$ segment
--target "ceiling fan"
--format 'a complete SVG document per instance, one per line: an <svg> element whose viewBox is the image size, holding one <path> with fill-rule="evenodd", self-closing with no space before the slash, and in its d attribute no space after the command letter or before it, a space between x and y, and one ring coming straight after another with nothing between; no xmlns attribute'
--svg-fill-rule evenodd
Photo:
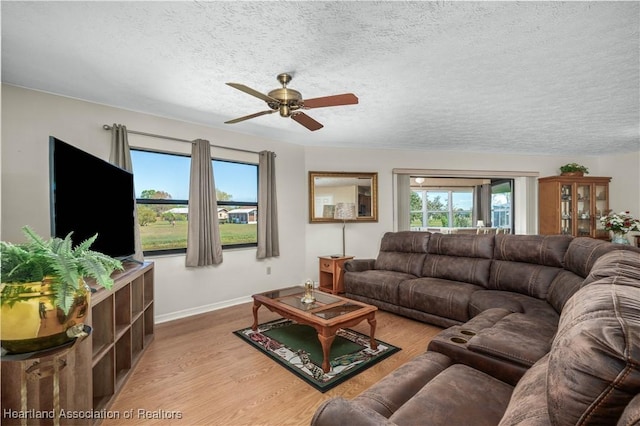
<svg viewBox="0 0 640 426"><path fill-rule="evenodd" d="M236 83L225 83L228 85L265 101L270 109L234 119L225 122L225 124L232 124L264 115L279 112L281 117L290 117L295 121L312 131L318 130L324 126L300 110L307 109L345 105L358 104L358 99L353 93L348 93L330 96L308 99L304 100L300 92L286 87L293 77L289 74L283 73L277 76L277 80L282 84L282 88L275 89L271 91L266 95L251 88L245 85Z"/></svg>

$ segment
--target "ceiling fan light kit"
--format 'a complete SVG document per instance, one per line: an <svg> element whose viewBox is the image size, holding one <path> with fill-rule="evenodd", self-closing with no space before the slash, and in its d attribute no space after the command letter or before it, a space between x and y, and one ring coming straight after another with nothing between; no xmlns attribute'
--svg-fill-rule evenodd
<svg viewBox="0 0 640 426"><path fill-rule="evenodd" d="M306 109L357 104L359 99L352 93L348 93L304 100L300 92L286 87L293 77L289 74L283 73L277 76L277 80L282 84L282 87L271 91L266 95L245 85L237 83L227 83L227 85L265 101L270 109L234 119L225 122L225 124L232 124L275 112L279 112L280 116L286 118L290 117L295 121L311 131L318 130L324 126L300 110Z"/></svg>

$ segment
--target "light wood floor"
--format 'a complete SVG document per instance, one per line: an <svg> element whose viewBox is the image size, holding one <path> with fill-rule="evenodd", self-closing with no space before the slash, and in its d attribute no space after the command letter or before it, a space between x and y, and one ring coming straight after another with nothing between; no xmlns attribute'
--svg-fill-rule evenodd
<svg viewBox="0 0 640 426"><path fill-rule="evenodd" d="M236 336L231 332L251 325L253 321L251 304L247 303L209 313L157 325L154 339L109 410L121 413L133 410L133 419L103 420L102 426L123 425L222 425L226 426L255 425L308 425L315 411L322 401L337 396L352 398L413 357L425 351L428 343L440 328L381 311L377 313L376 338L401 347L400 351L358 375L323 394ZM259 310L259 323L279 317L263 307ZM162 416L166 419L151 419L137 418L140 409L149 415ZM369 324L364 321L352 329L369 334ZM178 412L182 419L167 419L173 411Z"/></svg>

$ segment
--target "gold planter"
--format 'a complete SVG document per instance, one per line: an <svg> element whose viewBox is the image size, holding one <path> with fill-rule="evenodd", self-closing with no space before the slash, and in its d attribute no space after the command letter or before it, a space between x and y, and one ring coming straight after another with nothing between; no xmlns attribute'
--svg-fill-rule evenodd
<svg viewBox="0 0 640 426"><path fill-rule="evenodd" d="M83 281L75 295L73 302L68 314L64 314L63 310L56 307L50 280L46 279L40 282L22 283L0 283L0 337L3 350L11 354L33 352L53 348L69 342L75 338L75 331L83 325L89 308L90 298L90 290Z"/></svg>

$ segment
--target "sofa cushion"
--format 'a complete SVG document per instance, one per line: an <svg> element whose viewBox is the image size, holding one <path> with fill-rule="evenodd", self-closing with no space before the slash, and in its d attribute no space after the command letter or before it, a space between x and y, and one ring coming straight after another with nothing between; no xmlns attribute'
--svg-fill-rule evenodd
<svg viewBox="0 0 640 426"><path fill-rule="evenodd" d="M565 269L569 270L585 278L588 276L595 262L603 255L611 251L622 250L640 251L640 249L629 246L614 244L601 240L585 237L577 237L572 240L565 256Z"/></svg>
<svg viewBox="0 0 640 426"><path fill-rule="evenodd" d="M380 251L412 252L419 253L427 253L428 245L430 238L432 234L428 232L404 231L400 231L396 232L386 232L381 239Z"/></svg>
<svg viewBox="0 0 640 426"><path fill-rule="evenodd" d="M547 317L551 320L557 322L559 315L552 306L543 300L522 294L507 291L495 290L480 290L472 294L469 305L469 313L470 317L474 317L487 309L496 308L501 308L509 310L512 312L531 313L537 313L543 317Z"/></svg>
<svg viewBox="0 0 640 426"><path fill-rule="evenodd" d="M551 320L547 317L537 315L518 313L512 313L497 321L493 326L477 331L475 335L469 339L467 347L472 351L489 355L526 367L530 367L549 352L557 325L557 321Z"/></svg>
<svg viewBox="0 0 640 426"><path fill-rule="evenodd" d="M640 425L640 394L637 394L625 408L617 424L617 425L621 426Z"/></svg>
<svg viewBox="0 0 640 426"><path fill-rule="evenodd" d="M420 276L467 282L484 287L488 287L489 274L491 266L491 260L465 257L448 256L429 254L426 259Z"/></svg>
<svg viewBox="0 0 640 426"><path fill-rule="evenodd" d="M375 263L375 269L401 272L414 275L419 276L426 256L428 243L431 234L426 232L401 231L403 232L389 232L385 233L382 239L379 253Z"/></svg>
<svg viewBox="0 0 640 426"><path fill-rule="evenodd" d="M585 237L578 237L573 239L568 248L565 258L565 269L566 269L586 278L595 262L610 246L606 241Z"/></svg>
<svg viewBox="0 0 640 426"><path fill-rule="evenodd" d="M596 260L589 274L583 283L583 286L606 277L621 276L627 277L640 282L640 266L639 257L635 250L623 249L619 249L604 254Z"/></svg>
<svg viewBox="0 0 640 426"><path fill-rule="evenodd" d="M561 235L520 235L500 234L495 237L494 259L491 268L488 288L493 289L520 293L541 299L546 299L551 283L562 269L564 256L572 237Z"/></svg>
<svg viewBox="0 0 640 426"><path fill-rule="evenodd" d="M488 288L496 290L515 292L542 299L546 299L551 283L562 270L561 268L527 263L510 261L494 260L491 269Z"/></svg>
<svg viewBox="0 0 640 426"><path fill-rule="evenodd" d="M426 254L395 252L380 252L376 260L375 265L375 270L383 270L399 272L410 274L414 276L419 276Z"/></svg>
<svg viewBox="0 0 640 426"><path fill-rule="evenodd" d="M513 311L501 307L497 308L490 308L485 310L480 314L475 316L464 324L464 328L465 328L477 333L478 331L488 327L493 326L497 322L503 318L511 314Z"/></svg>
<svg viewBox="0 0 640 426"><path fill-rule="evenodd" d="M612 276L592 283L578 291L567 303L562 312L556 337L551 348L547 375L549 415L553 424L611 424L612 420L620 417L625 407L640 391L640 317L637 312L640 298L640 289L638 281L625 276ZM636 254L636 262L640 262L640 254Z"/></svg>
<svg viewBox="0 0 640 426"><path fill-rule="evenodd" d="M436 233L431 235L428 245L428 253L431 254L468 257L490 259L492 258L494 249L494 235L488 234L473 235L457 234L444 234Z"/></svg>
<svg viewBox="0 0 640 426"><path fill-rule="evenodd" d="M429 242L429 254L426 259L420 276L426 277L439 278L465 282L487 287L491 265L491 258L493 251L494 235L489 235L433 234Z"/></svg>
<svg viewBox="0 0 640 426"><path fill-rule="evenodd" d="M384 270L369 270L360 272L345 272L344 279L345 292L351 294L362 295L372 299L379 300L394 304L398 304L398 287L404 281L415 278L415 276L410 274L399 272Z"/></svg>
<svg viewBox="0 0 640 426"><path fill-rule="evenodd" d="M427 424L433 426L468 425L473 418L473 426L495 425L499 422L507 407L513 387L482 372L462 364L454 364L443 371L425 385L418 393L395 412L389 419L397 425L422 425Z"/></svg>
<svg viewBox="0 0 640 426"><path fill-rule="evenodd" d="M469 283L436 278L418 278L404 282L399 286L398 300L398 304L405 307L422 311L442 317L464 322L469 319L468 305L472 294L477 291L484 288Z"/></svg>
<svg viewBox="0 0 640 426"><path fill-rule="evenodd" d="M584 278L570 271L562 270L556 275L549 288L546 299L549 304L555 309L558 314L561 312L566 302L583 284Z"/></svg>
<svg viewBox="0 0 640 426"><path fill-rule="evenodd" d="M562 268L564 264L564 258L570 243L573 237L566 235L523 235L499 234L495 236L494 259L507 261L527 263Z"/></svg>

